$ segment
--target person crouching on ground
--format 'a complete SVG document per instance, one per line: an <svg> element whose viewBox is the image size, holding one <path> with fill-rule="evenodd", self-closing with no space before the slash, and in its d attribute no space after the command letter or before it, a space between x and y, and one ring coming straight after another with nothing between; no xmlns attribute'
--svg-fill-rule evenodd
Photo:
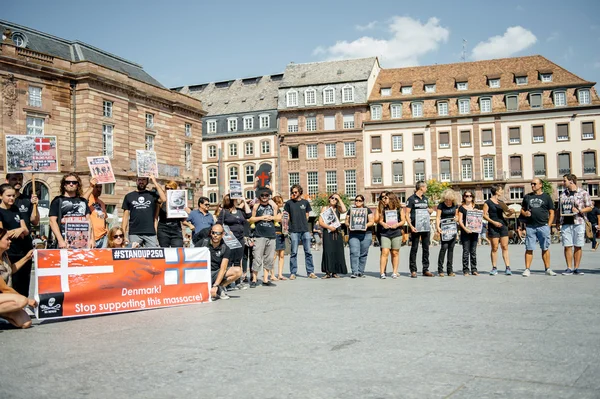
<svg viewBox="0 0 600 399"><path fill-rule="evenodd" d="M242 270L240 266L233 266L228 268L231 256L231 252L223 240L224 230L222 224L214 224L211 228L208 238L201 241L199 246L208 248L210 253L211 263L211 283L212 281L211 295L213 299L229 299L225 287L240 278L242 274Z"/></svg>

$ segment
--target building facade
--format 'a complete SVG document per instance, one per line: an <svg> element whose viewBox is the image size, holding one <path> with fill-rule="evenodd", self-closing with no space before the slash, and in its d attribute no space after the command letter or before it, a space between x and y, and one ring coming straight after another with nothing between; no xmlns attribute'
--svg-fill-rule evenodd
<svg viewBox="0 0 600 399"><path fill-rule="evenodd" d="M369 115L364 125L364 151L365 187L373 203L383 190L394 190L404 200L413 193L416 181L433 179L449 183L457 190L474 190L478 202L489 198L491 184L505 185L506 199L518 203L530 189L529 183L534 176L550 181L561 191L562 175L570 173L577 175L585 188L597 199L600 179L598 168L600 101L593 83L582 79L541 56L531 56L487 61L381 70L369 100Z"/></svg>
<svg viewBox="0 0 600 399"><path fill-rule="evenodd" d="M278 187L276 178L278 171L277 103L277 88L283 78L282 74L270 75L174 88L173 90L187 94L202 101L208 113L203 120L203 151L202 166L205 185L205 194L212 203L217 203L229 190L228 185L230 180L241 180L245 198L254 198L255 192L254 186L257 173L261 165L266 164L270 165L273 175L271 187L277 193Z"/></svg>
<svg viewBox="0 0 600 399"><path fill-rule="evenodd" d="M302 64L289 64L286 68L282 82L279 88L278 108L279 114L279 134L281 138L281 188L287 194L291 185L298 184L303 186L305 194L312 198L318 193L344 193L351 197L362 192L364 185L363 162L363 122L368 114L368 99L380 69L377 57L363 59Z"/></svg>
<svg viewBox="0 0 600 399"><path fill-rule="evenodd" d="M111 159L117 182L105 185L103 197L109 212L119 209L124 195L135 188L136 168L136 149L151 149L156 151L159 165L159 182L174 180L189 191L190 199L201 194L202 125L201 118L205 114L199 100L170 91L145 72L141 66L81 42L70 41L0 20L0 30L4 32L0 52L0 79L2 86L0 125L3 135L40 135L57 137L59 160L59 173L36 174L36 188L40 195L42 207L47 207L51 199L59 193L59 183L63 173L72 172L80 174L86 188L90 176L86 157L106 155ZM3 136L0 152L4 174L5 141ZM26 173L24 191L29 192L31 175Z"/></svg>

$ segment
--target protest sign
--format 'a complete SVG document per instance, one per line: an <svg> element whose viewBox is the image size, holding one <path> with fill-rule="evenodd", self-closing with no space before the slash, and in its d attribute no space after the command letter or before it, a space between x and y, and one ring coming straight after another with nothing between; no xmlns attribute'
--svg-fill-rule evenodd
<svg viewBox="0 0 600 399"><path fill-rule="evenodd" d="M457 223L452 219L440 219L441 239L443 241L450 241L457 236Z"/></svg>
<svg viewBox="0 0 600 399"><path fill-rule="evenodd" d="M321 216L326 225L336 228L336 229L340 227L341 225L336 213L331 207L327 207L325 211L321 214Z"/></svg>
<svg viewBox="0 0 600 399"><path fill-rule="evenodd" d="M415 209L415 227L418 232L428 232L431 230L430 221L430 215L428 209Z"/></svg>
<svg viewBox="0 0 600 399"><path fill-rule="evenodd" d="M151 176L158 177L158 166L157 159L155 151L140 150L136 150L137 177L149 177Z"/></svg>
<svg viewBox="0 0 600 399"><path fill-rule="evenodd" d="M560 212L561 216L573 216L577 214L573 211L573 208L575 204L575 200L573 196L566 197L566 198L561 196L560 201Z"/></svg>
<svg viewBox="0 0 600 399"><path fill-rule="evenodd" d="M474 233L481 233L483 224L483 212L478 210L467 210L465 227Z"/></svg>
<svg viewBox="0 0 600 399"><path fill-rule="evenodd" d="M105 314L206 302L210 301L209 289L211 285L210 266L210 255L207 248L123 248L121 249L106 249L84 250L80 249L42 250L35 251L35 298L39 305L35 313L40 320Z"/></svg>
<svg viewBox="0 0 600 399"><path fill-rule="evenodd" d="M88 164L91 174L92 178L96 178L98 184L116 183L116 181L111 163L109 157L105 156L99 156L95 157L87 157Z"/></svg>
<svg viewBox="0 0 600 399"><path fill-rule="evenodd" d="M241 182L238 180L230 180L229 182L229 186L230 198L233 199L244 199L243 193L242 186Z"/></svg>
<svg viewBox="0 0 600 399"><path fill-rule="evenodd" d="M6 173L41 173L58 172L58 158L56 136L42 136L6 135Z"/></svg>
<svg viewBox="0 0 600 399"><path fill-rule="evenodd" d="M223 240L229 249L233 249L240 248L243 246L233 234L229 226L225 225L223 225L224 232L223 236Z"/></svg>
<svg viewBox="0 0 600 399"><path fill-rule="evenodd" d="M352 231L366 231L366 228L368 216L368 212L367 208L350 208L350 222L349 229Z"/></svg>
<svg viewBox="0 0 600 399"><path fill-rule="evenodd" d="M187 194L186 190L172 190L170 189L166 191L167 197L167 218L187 218L188 214L185 210L187 203Z"/></svg>
<svg viewBox="0 0 600 399"><path fill-rule="evenodd" d="M84 217L63 217L65 239L70 249L87 248L90 238L90 222Z"/></svg>
<svg viewBox="0 0 600 399"><path fill-rule="evenodd" d="M398 210L387 210L384 212L385 216L385 223L389 225L394 225L398 223Z"/></svg>
<svg viewBox="0 0 600 399"><path fill-rule="evenodd" d="M283 211L282 214L282 223L281 221L282 227L282 233L285 235L289 233L289 213L285 211Z"/></svg>

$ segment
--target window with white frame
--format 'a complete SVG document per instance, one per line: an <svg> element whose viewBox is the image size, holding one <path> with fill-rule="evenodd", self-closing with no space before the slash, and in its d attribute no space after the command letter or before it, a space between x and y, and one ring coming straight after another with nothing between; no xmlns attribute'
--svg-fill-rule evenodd
<svg viewBox="0 0 600 399"><path fill-rule="evenodd" d="M451 167L450 160L446 159L442 160L440 160L440 181L444 182L448 182L451 181Z"/></svg>
<svg viewBox="0 0 600 399"><path fill-rule="evenodd" d="M216 158L217 154L217 148L215 145L212 145L208 146L208 157L211 158Z"/></svg>
<svg viewBox="0 0 600 399"><path fill-rule="evenodd" d="M541 80L543 83L547 83L552 82L552 73L544 73L542 74L541 75Z"/></svg>
<svg viewBox="0 0 600 399"><path fill-rule="evenodd" d="M563 91L556 91L553 93L554 99L554 104L556 107L561 106L566 106L566 93Z"/></svg>
<svg viewBox="0 0 600 399"><path fill-rule="evenodd" d="M342 101L343 103L354 102L354 88L350 86L346 86L342 88Z"/></svg>
<svg viewBox="0 0 600 399"><path fill-rule="evenodd" d="M336 193L338 189L337 188L337 172L335 171L326 171L326 192L329 193Z"/></svg>
<svg viewBox="0 0 600 399"><path fill-rule="evenodd" d="M371 152L381 152L382 149L381 144L381 136L372 136L371 139Z"/></svg>
<svg viewBox="0 0 600 399"><path fill-rule="evenodd" d="M186 171L191 171L192 169L192 143L185 143L184 148L184 155L185 167Z"/></svg>
<svg viewBox="0 0 600 399"><path fill-rule="evenodd" d="M306 158L309 159L317 159L318 155L318 145L316 144L307 144L306 147Z"/></svg>
<svg viewBox="0 0 600 399"><path fill-rule="evenodd" d="M270 142L265 140L261 142L261 150L262 154L269 154L270 152Z"/></svg>
<svg viewBox="0 0 600 399"><path fill-rule="evenodd" d="M544 128L543 124L538 126L532 126L532 139L533 143L540 143L545 141L545 135Z"/></svg>
<svg viewBox="0 0 600 399"><path fill-rule="evenodd" d="M253 190L246 190L245 193L245 198L251 200L255 198L255 191Z"/></svg>
<svg viewBox="0 0 600 399"><path fill-rule="evenodd" d="M103 117L112 118L113 114L113 103L112 101L104 100L103 103Z"/></svg>
<svg viewBox="0 0 600 399"><path fill-rule="evenodd" d="M230 143L229 146L229 156L237 156L238 154L238 148L237 143Z"/></svg>
<svg viewBox="0 0 600 399"><path fill-rule="evenodd" d="M264 114L259 116L259 125L260 129L266 129L270 127L270 116L268 115L264 115Z"/></svg>
<svg viewBox="0 0 600 399"><path fill-rule="evenodd" d="M314 171L311 171L307 173L307 183L308 195L311 196L318 194L319 189L318 184L318 172Z"/></svg>
<svg viewBox="0 0 600 399"><path fill-rule="evenodd" d="M323 104L334 104L335 102L335 90L332 88L325 88L323 91Z"/></svg>
<svg viewBox="0 0 600 399"><path fill-rule="evenodd" d="M425 162L423 161L417 161L415 162L414 162L415 182L424 181L425 181Z"/></svg>
<svg viewBox="0 0 600 399"><path fill-rule="evenodd" d="M312 131L316 131L317 129L317 122L316 117L307 117L306 120L306 131L310 132Z"/></svg>
<svg viewBox="0 0 600 399"><path fill-rule="evenodd" d="M336 143L329 143L325 144L325 157L328 158L334 158L337 156L336 151Z"/></svg>
<svg viewBox="0 0 600 399"><path fill-rule="evenodd" d="M520 131L520 127L510 127L509 130L509 143L512 144L520 144L521 140Z"/></svg>
<svg viewBox="0 0 600 399"><path fill-rule="evenodd" d="M247 142L244 144L245 150L245 155L248 156L254 155L254 143L252 142Z"/></svg>
<svg viewBox="0 0 600 399"><path fill-rule="evenodd" d="M408 95L412 94L412 86L402 86L401 89L401 93L404 95Z"/></svg>
<svg viewBox="0 0 600 399"><path fill-rule="evenodd" d="M254 130L253 129L253 124L254 120L252 116L245 116L243 119L243 127L244 131Z"/></svg>
<svg viewBox="0 0 600 399"><path fill-rule="evenodd" d="M297 91L288 91L286 94L286 98L287 106L290 107L298 106L298 95Z"/></svg>
<svg viewBox="0 0 600 399"><path fill-rule="evenodd" d="M493 144L493 130L491 129L482 129L481 133L482 145L483 146L492 146Z"/></svg>
<svg viewBox="0 0 600 399"><path fill-rule="evenodd" d="M217 185L218 181L218 177L217 168L209 168L208 171L208 184L211 185Z"/></svg>
<svg viewBox="0 0 600 399"><path fill-rule="evenodd" d="M422 117L423 115L423 103L419 102L414 102L412 103L411 104L412 112L412 116L415 117Z"/></svg>
<svg viewBox="0 0 600 399"><path fill-rule="evenodd" d="M483 113L487 113L492 112L492 103L491 98L481 98L480 101L480 111Z"/></svg>
<svg viewBox="0 0 600 399"><path fill-rule="evenodd" d="M447 116L449 113L448 106L448 102L444 101L442 101L437 103L438 113L439 116Z"/></svg>
<svg viewBox="0 0 600 399"><path fill-rule="evenodd" d="M494 158L492 157L484 157L483 160L483 176L484 180L493 180L494 178Z"/></svg>
<svg viewBox="0 0 600 399"><path fill-rule="evenodd" d="M228 121L228 132L236 132L238 129L238 119L236 118L228 118L227 123Z"/></svg>
<svg viewBox="0 0 600 399"><path fill-rule="evenodd" d="M217 129L217 121L215 120L210 120L206 122L207 124L207 133L210 134L216 133Z"/></svg>
<svg viewBox="0 0 600 399"><path fill-rule="evenodd" d="M239 177L238 168L237 166L231 166L229 169L229 180L238 180Z"/></svg>
<svg viewBox="0 0 600 399"><path fill-rule="evenodd" d="M217 193L215 192L210 192L209 195L209 201L212 205L213 204L217 203Z"/></svg>
<svg viewBox="0 0 600 399"><path fill-rule="evenodd" d="M333 115L328 115L324 116L324 130L335 130L335 116Z"/></svg>
<svg viewBox="0 0 600 399"><path fill-rule="evenodd" d="M450 133L446 131L444 132L439 132L439 148L441 149L445 149L450 148Z"/></svg>
<svg viewBox="0 0 600 399"><path fill-rule="evenodd" d="M457 82L457 90L463 91L468 89L468 82Z"/></svg>
<svg viewBox="0 0 600 399"><path fill-rule="evenodd" d="M356 143L354 142L344 142L344 157L355 157L356 155Z"/></svg>
<svg viewBox="0 0 600 399"><path fill-rule="evenodd" d="M105 195L114 195L115 193L115 183L106 183L108 184L104 184L103 190ZM112 214L113 211L114 213L114 207L113 205L113 209L109 211L108 206L107 204L107 212L108 214Z"/></svg>
<svg viewBox="0 0 600 399"><path fill-rule="evenodd" d="M346 114L344 115L343 116L343 128L346 129L352 129L355 127L354 114Z"/></svg>
<svg viewBox="0 0 600 399"><path fill-rule="evenodd" d="M290 132L298 132L298 119L296 118L289 118L287 121L287 131Z"/></svg>
<svg viewBox="0 0 600 399"><path fill-rule="evenodd" d="M462 159L461 162L461 170L462 180L463 180L467 181L472 180L472 169L473 171L472 164L472 160L470 159Z"/></svg>
<svg viewBox="0 0 600 399"><path fill-rule="evenodd" d="M380 105L371 105L371 119L374 120L381 120L382 118L382 106Z"/></svg>
<svg viewBox="0 0 600 399"><path fill-rule="evenodd" d="M107 156L112 159L113 157L113 132L114 126L103 124L102 147L102 155Z"/></svg>
<svg viewBox="0 0 600 399"><path fill-rule="evenodd" d="M494 79L489 79L489 87L492 88L500 88L500 79L496 79L498 78Z"/></svg>
<svg viewBox="0 0 600 399"><path fill-rule="evenodd" d="M469 130L463 130L461 131L460 132L460 146L463 147L471 147L471 131Z"/></svg>
<svg viewBox="0 0 600 399"><path fill-rule="evenodd" d="M154 151L154 144L155 136L152 134L146 134L145 137L145 150L150 151Z"/></svg>
<svg viewBox="0 0 600 399"><path fill-rule="evenodd" d="M491 188L487 187L482 189L482 195L483 201L485 201L489 200L492 196L491 192Z"/></svg>
<svg viewBox="0 0 600 399"><path fill-rule="evenodd" d="M300 184L300 177L299 172L290 172L289 175L289 186L290 188L294 185Z"/></svg>
<svg viewBox="0 0 600 399"><path fill-rule="evenodd" d="M510 199L513 200L522 200L524 197L524 187L511 187L510 190Z"/></svg>
<svg viewBox="0 0 600 399"><path fill-rule="evenodd" d="M44 122L45 124L44 118L29 116L27 116L26 119L27 131L27 135L43 135L44 133Z"/></svg>
<svg viewBox="0 0 600 399"><path fill-rule="evenodd" d="M426 93L435 93L436 89L436 85L434 84L426 84L425 86L424 84L425 92Z"/></svg>
<svg viewBox="0 0 600 399"><path fill-rule="evenodd" d="M458 101L459 109L459 113L462 114L469 114L470 112L470 99L461 99Z"/></svg>
<svg viewBox="0 0 600 399"><path fill-rule="evenodd" d="M598 184L591 184L590 183L582 185L582 188L588 191L588 192L591 197L597 197L600 191L600 185Z"/></svg>
<svg viewBox="0 0 600 399"><path fill-rule="evenodd" d="M346 196L350 198L355 197L357 193L356 174L356 170L346 170L345 173L345 192Z"/></svg>
<svg viewBox="0 0 600 399"><path fill-rule="evenodd" d="M150 113L147 113L145 114L146 128L151 129L155 128L154 127L154 115Z"/></svg>
<svg viewBox="0 0 600 399"><path fill-rule="evenodd" d="M404 181L404 177L403 179L404 174L403 167L403 162L393 162L392 165L392 169L393 183L397 184L399 183L403 183Z"/></svg>
<svg viewBox="0 0 600 399"><path fill-rule="evenodd" d="M192 135L192 125L187 123L185 125L185 137L191 137Z"/></svg>
<svg viewBox="0 0 600 399"><path fill-rule="evenodd" d="M569 139L569 125L570 124L567 123L563 124L557 124L557 141L568 141Z"/></svg>
<svg viewBox="0 0 600 399"><path fill-rule="evenodd" d="M245 182L246 184L250 184L254 183L255 177L255 169L254 165L248 165L246 166L245 167Z"/></svg>
<svg viewBox="0 0 600 399"><path fill-rule="evenodd" d="M380 89L380 93L382 97L391 96L392 92L392 89L388 87L389 88L382 88Z"/></svg>
<svg viewBox="0 0 600 399"><path fill-rule="evenodd" d="M305 91L305 105L316 105L316 91L313 89L309 89Z"/></svg>
<svg viewBox="0 0 600 399"><path fill-rule="evenodd" d="M382 184L382 164L380 163L373 163L371 166L371 176L372 184Z"/></svg>
<svg viewBox="0 0 600 399"><path fill-rule="evenodd" d="M581 126L582 128L582 139L587 140L594 139L595 137L594 126L594 122L582 122Z"/></svg>
<svg viewBox="0 0 600 399"><path fill-rule="evenodd" d="M587 105L591 103L590 90L588 89L579 89L577 93L578 95L578 100L580 105Z"/></svg>
<svg viewBox="0 0 600 399"><path fill-rule="evenodd" d="M395 151L402 151L403 149L403 135L399 134L401 135L393 135L392 138L392 150Z"/></svg>
<svg viewBox="0 0 600 399"><path fill-rule="evenodd" d="M528 77L526 76L519 76L515 78L515 81L517 85L526 85L528 82Z"/></svg>
<svg viewBox="0 0 600 399"><path fill-rule="evenodd" d="M29 106L34 107L41 107L42 105L42 88L33 86L29 86Z"/></svg>
<svg viewBox="0 0 600 399"><path fill-rule="evenodd" d="M413 149L416 150L422 150L425 148L424 141L424 134L422 133L414 133L413 136Z"/></svg>
<svg viewBox="0 0 600 399"><path fill-rule="evenodd" d="M391 104L390 107L391 118L396 119L398 119L402 117L402 105L400 104Z"/></svg>

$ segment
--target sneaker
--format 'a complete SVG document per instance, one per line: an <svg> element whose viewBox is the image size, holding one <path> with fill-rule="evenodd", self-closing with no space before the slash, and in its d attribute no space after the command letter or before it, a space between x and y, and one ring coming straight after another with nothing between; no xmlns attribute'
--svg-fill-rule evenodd
<svg viewBox="0 0 600 399"><path fill-rule="evenodd" d="M498 274L497 268L494 267L490 272L490 275L494 276Z"/></svg>
<svg viewBox="0 0 600 399"><path fill-rule="evenodd" d="M353 279L354 279L358 277L358 275L354 273L351 275L352 280Z"/></svg>
<svg viewBox="0 0 600 399"><path fill-rule="evenodd" d="M564 275L573 275L573 273L572 269L568 268L561 274Z"/></svg>
<svg viewBox="0 0 600 399"><path fill-rule="evenodd" d="M522 273L522 277L529 277L530 275L530 269L524 269L526 270Z"/></svg>
<svg viewBox="0 0 600 399"><path fill-rule="evenodd" d="M248 289L248 285L244 283L241 283L236 286L239 287L240 290L244 290Z"/></svg>
<svg viewBox="0 0 600 399"><path fill-rule="evenodd" d="M386 275L387 274L383 273L380 275L380 279L386 279Z"/></svg>
<svg viewBox="0 0 600 399"><path fill-rule="evenodd" d="M250 282L250 288L256 288L257 284L256 282Z"/></svg>
<svg viewBox="0 0 600 399"><path fill-rule="evenodd" d="M240 289L239 285L230 285L232 286L228 287L228 291L240 290L241 288Z"/></svg>
<svg viewBox="0 0 600 399"><path fill-rule="evenodd" d="M579 269L575 269L573 273L573 274L578 275L584 275L584 272Z"/></svg>
<svg viewBox="0 0 600 399"><path fill-rule="evenodd" d="M364 278L366 278L366 275L362 273L359 273L359 277Z"/></svg>
<svg viewBox="0 0 600 399"><path fill-rule="evenodd" d="M223 300L230 299L230 298L227 294L225 290L221 290L221 292L218 296L218 298Z"/></svg>
<svg viewBox="0 0 600 399"><path fill-rule="evenodd" d="M276 285L270 281L264 282L263 280L262 286L271 287L275 287Z"/></svg>
<svg viewBox="0 0 600 399"><path fill-rule="evenodd" d="M551 269L549 267L547 270L546 268L545 274L549 276L555 276L558 274L556 273Z"/></svg>
<svg viewBox="0 0 600 399"><path fill-rule="evenodd" d="M392 279L397 279L398 277L398 275L394 273L391 275Z"/></svg>
<svg viewBox="0 0 600 399"><path fill-rule="evenodd" d="M505 274L505 275L509 276L512 275L512 271L511 271L510 267L506 267Z"/></svg>

